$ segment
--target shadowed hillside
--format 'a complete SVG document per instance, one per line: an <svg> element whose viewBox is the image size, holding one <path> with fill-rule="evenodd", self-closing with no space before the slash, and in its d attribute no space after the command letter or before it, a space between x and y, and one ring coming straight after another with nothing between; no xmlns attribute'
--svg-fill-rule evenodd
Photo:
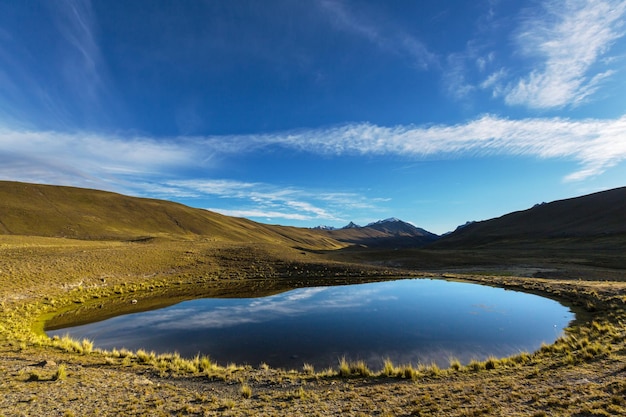
<svg viewBox="0 0 626 417"><path fill-rule="evenodd" d="M158 237L184 239L206 238L215 240L237 242L264 242L323 249L335 249L346 245L307 229L265 225L245 219L230 217L168 201L130 197L114 193L79 188L0 181L0 234L60 237L91 240L104 239L127 240L138 240Z"/></svg>
<svg viewBox="0 0 626 417"><path fill-rule="evenodd" d="M592 241L626 241L626 187L623 187L575 198L540 204L526 210L515 212L493 219L469 224L444 237L431 246L435 248L461 248L511 245L524 242L544 242L575 243L583 245Z"/></svg>

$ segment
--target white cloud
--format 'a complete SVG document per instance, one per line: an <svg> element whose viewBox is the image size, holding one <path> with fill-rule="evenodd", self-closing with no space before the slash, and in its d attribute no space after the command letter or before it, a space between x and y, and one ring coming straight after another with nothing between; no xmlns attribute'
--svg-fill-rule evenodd
<svg viewBox="0 0 626 417"><path fill-rule="evenodd" d="M384 127L366 123L258 135L156 139L138 136L128 137L87 133L69 133L0 129L0 177L14 180L90 187L124 192L149 191L170 196L210 195L215 197L247 199L263 205L263 211L281 211L285 209L312 217L335 218L323 207L353 204L352 208L372 206L378 203L354 193L306 192L300 189L252 182L208 179L194 174L193 179L175 180L183 170L210 168L215 155L261 152L266 148L277 146L310 153L338 156L345 155L397 155L418 160L446 156L516 155L543 158L566 158L580 162L580 170L569 175L566 180L579 180L597 175L626 159L626 116L616 119L593 119L575 120L556 118L507 119L492 115L485 116L456 125L404 126Z"/></svg>
<svg viewBox="0 0 626 417"><path fill-rule="evenodd" d="M515 155L545 158L570 158L578 161L582 166L581 170L567 177L567 179L582 179L602 173L608 168L626 159L626 143L623 132L626 132L626 116L616 119L597 119L573 120L561 118L531 118L518 120L501 118L493 115L486 115L477 119L457 125L410 126L382 127L366 123L347 125L322 129L255 136L252 140L258 144L283 146L309 152L334 155L351 154L399 155L416 158L426 158L436 155L486 156L491 155Z"/></svg>
<svg viewBox="0 0 626 417"><path fill-rule="evenodd" d="M493 88L494 96L499 96L499 86L501 82L507 75L507 71L505 68L501 68L496 71L491 73L480 85L481 88L486 89Z"/></svg>
<svg viewBox="0 0 626 417"><path fill-rule="evenodd" d="M48 131L20 131L0 128L0 177L18 180L69 185L97 187L111 190L111 182L116 183L118 190L126 177L137 179L162 174L176 167L195 164L194 149L173 141L158 141L154 139L143 137L126 138L88 133L63 133Z"/></svg>
<svg viewBox="0 0 626 417"><path fill-rule="evenodd" d="M545 3L541 11L529 14L524 21L516 38L524 55L533 59L539 59L538 66L525 76L508 86L505 96L505 103L513 105L524 105L535 108L546 108L576 105L595 93L603 79L612 74L610 70L597 70L596 66L615 41L624 35L624 17L626 13L626 0L552 0Z"/></svg>
<svg viewBox="0 0 626 417"><path fill-rule="evenodd" d="M477 88L468 80L468 73L467 62L470 58L472 52L467 52L465 53L456 53L450 54L447 58L447 67L443 74L444 85L447 90L448 94L457 99L464 99ZM477 65L480 66L479 61L476 61ZM485 66L487 61L482 61Z"/></svg>
<svg viewBox="0 0 626 417"><path fill-rule="evenodd" d="M208 210L235 217L250 217L276 219L277 218L302 221L318 220L343 221L329 208L361 208L365 197L352 193L338 194L308 191L292 187L279 187L265 183L253 183L230 180L179 180L177 181L168 181L163 190L166 195L189 195L196 193L198 197L203 196L240 200L238 207L254 203L254 208L239 208L235 209L208 207ZM322 207L314 202L321 202L326 208Z"/></svg>
<svg viewBox="0 0 626 417"><path fill-rule="evenodd" d="M273 211L257 209L247 209L249 210L234 209L212 208L210 206L207 210L233 217L254 218L277 219L284 219L300 221L309 221L315 219L311 216L298 213L291 213L283 211Z"/></svg>

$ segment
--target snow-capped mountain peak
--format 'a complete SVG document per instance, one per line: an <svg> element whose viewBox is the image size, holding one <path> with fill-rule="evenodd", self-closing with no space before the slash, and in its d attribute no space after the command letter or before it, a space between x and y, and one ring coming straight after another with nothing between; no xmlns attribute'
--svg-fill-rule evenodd
<svg viewBox="0 0 626 417"><path fill-rule="evenodd" d="M313 229L320 230L336 230L336 228L332 226L322 225L318 225L320 226L313 227Z"/></svg>
<svg viewBox="0 0 626 417"><path fill-rule="evenodd" d="M378 225L376 224L392 223L396 223L400 222L401 223L406 223L401 220L397 218L393 217L382 220L379 220L375 222L370 223L366 226Z"/></svg>

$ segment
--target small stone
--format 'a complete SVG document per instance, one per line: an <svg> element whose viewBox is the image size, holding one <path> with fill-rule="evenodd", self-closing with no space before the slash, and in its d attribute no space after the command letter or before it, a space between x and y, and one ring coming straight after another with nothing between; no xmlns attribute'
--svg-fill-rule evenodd
<svg viewBox="0 0 626 417"><path fill-rule="evenodd" d="M45 368L56 367L57 365L57 363L51 360L45 360L36 364L35 366L43 367Z"/></svg>

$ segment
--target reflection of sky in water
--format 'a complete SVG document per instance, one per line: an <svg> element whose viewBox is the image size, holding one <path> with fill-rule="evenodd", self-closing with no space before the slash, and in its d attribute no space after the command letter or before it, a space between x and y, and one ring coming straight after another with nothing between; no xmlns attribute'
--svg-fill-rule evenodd
<svg viewBox="0 0 626 417"><path fill-rule="evenodd" d="M188 301L164 309L122 316L96 323L52 332L48 334L70 334L75 337L93 339L97 346L105 348L142 348L159 352L176 351L189 357L198 353L208 354L220 363L235 362L256 365L262 362L279 367L300 368L304 362L319 367L334 366L340 357L367 360L373 368L380 366L383 358L388 357L396 363L437 363L444 367L452 356L466 362L473 358L483 359L490 355L504 356L537 349L542 342L552 342L573 318L573 314L555 301L533 295L471 284L436 280L403 280L398 281L347 286L306 288L262 298L238 299L203 299Z"/></svg>

